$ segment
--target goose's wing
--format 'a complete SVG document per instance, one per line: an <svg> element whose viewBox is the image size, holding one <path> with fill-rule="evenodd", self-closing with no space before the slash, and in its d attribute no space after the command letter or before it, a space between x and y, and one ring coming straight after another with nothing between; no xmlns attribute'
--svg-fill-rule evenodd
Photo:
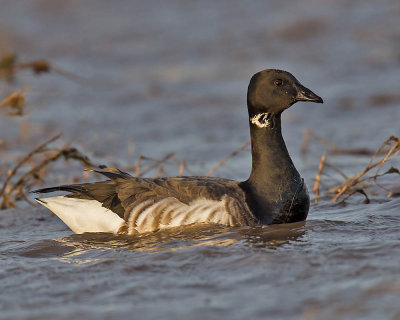
<svg viewBox="0 0 400 320"><path fill-rule="evenodd" d="M68 196L72 198L97 200L102 203L103 207L110 209L126 221L128 225L139 230L151 231L166 226L174 226L199 222L213 222L231 225L250 225L255 223L256 219L247 206L244 192L236 181L221 178L201 177L136 178L120 171L96 170L110 179L106 181L92 183L60 186L55 188L38 189L37 192L50 192L59 190L71 192Z"/></svg>

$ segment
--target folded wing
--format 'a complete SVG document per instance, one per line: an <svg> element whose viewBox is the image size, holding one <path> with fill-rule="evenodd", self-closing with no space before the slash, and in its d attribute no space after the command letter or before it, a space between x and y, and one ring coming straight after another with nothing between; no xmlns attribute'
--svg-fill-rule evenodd
<svg viewBox="0 0 400 320"><path fill-rule="evenodd" d="M66 191L71 193L65 197L86 200L96 200L105 208L110 210L125 221L118 232L131 234L152 231L160 229L196 223L217 223L232 226L251 225L256 223L256 219L247 206L244 193L236 181L218 178L204 177L174 177L150 179L133 177L126 173L116 170L96 170L111 180L92 183L58 186L60 187L40 189L35 192L44 193L58 191Z"/></svg>

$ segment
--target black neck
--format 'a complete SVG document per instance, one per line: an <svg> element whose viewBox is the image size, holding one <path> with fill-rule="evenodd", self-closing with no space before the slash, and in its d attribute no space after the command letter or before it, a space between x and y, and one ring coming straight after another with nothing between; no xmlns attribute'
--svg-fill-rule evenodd
<svg viewBox="0 0 400 320"><path fill-rule="evenodd" d="M250 176L243 184L244 188L248 190L258 203L262 200L264 206L279 201L287 190L292 189L294 184L301 184L301 178L290 157L281 133L281 114L270 115L269 125L264 127L259 126L250 120L251 150L252 150L252 168Z"/></svg>

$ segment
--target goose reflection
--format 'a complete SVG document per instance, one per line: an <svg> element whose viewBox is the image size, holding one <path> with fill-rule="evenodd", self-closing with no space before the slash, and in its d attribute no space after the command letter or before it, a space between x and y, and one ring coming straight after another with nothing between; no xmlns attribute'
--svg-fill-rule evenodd
<svg viewBox="0 0 400 320"><path fill-rule="evenodd" d="M117 235L105 233L96 233L74 234L58 240L81 250L101 249L130 250L140 252L156 252L166 250L179 250L190 247L209 246L230 246L235 244L259 248L275 248L294 241L298 241L303 237L306 232L305 222L300 222L296 223L265 226L232 228L218 225L207 224L173 228L134 236Z"/></svg>

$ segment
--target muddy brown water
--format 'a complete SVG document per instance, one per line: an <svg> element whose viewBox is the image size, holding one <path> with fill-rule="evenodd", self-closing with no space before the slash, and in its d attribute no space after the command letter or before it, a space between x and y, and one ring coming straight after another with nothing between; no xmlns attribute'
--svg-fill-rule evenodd
<svg viewBox="0 0 400 320"><path fill-rule="evenodd" d="M309 128L341 147L374 149L390 135L400 136L400 103L397 98L400 87L400 6L398 0L368 1L260 1L201 1L69 1L33 0L28 2L2 1L0 13L0 49L17 51L22 62L45 57L57 67L83 79L53 74L36 77L26 71L19 73L14 84L0 83L1 96L16 88L29 87L27 113L22 119L0 116L1 164L9 162L58 132L97 162L124 167L135 163L140 153L157 159L174 150L178 159L185 158L192 172L202 174L249 138L245 100L248 80L253 73L270 67L286 69L325 100L323 105L299 103L285 112L283 122L284 136L295 164L311 189L324 146L311 141L306 157L301 157L299 149L304 129ZM57 218L43 208L34 208L21 204L19 208L0 211L0 319L113 319L120 318L145 319L400 319L400 197L388 197L379 187L370 204L364 204L362 196L351 198L345 206L331 203L327 197L312 205L307 222L252 228L228 228L210 225L176 229L133 237L121 237L104 234L75 235ZM213 175L236 179L246 179L250 169L250 155L246 150L216 171ZM350 175L362 170L370 158L328 154L328 160ZM46 186L68 181L74 176L81 176L79 165L58 164L46 178ZM163 168L167 175L177 175L178 167L172 162ZM400 185L397 176L382 182L383 186ZM323 176L324 184L333 185L337 175Z"/></svg>

